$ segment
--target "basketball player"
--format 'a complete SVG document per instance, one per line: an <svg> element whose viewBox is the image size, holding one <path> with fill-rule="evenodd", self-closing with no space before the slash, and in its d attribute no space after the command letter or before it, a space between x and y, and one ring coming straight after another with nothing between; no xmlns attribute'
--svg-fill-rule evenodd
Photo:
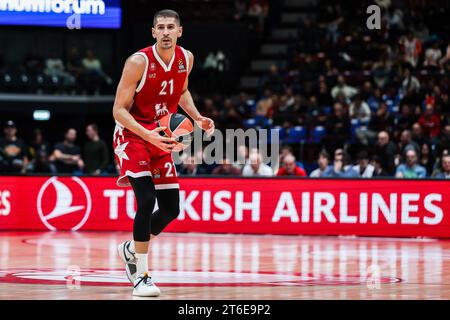
<svg viewBox="0 0 450 320"><path fill-rule="evenodd" d="M132 186L137 202L137 210L133 226L133 241L126 241L118 247L119 254L125 264L127 276L134 286L133 295L140 296L158 296L161 292L152 281L148 271L148 257L149 241L160 233L179 213L179 185L176 171L170 151L175 147L175 139L161 136L159 132L166 128L157 127L157 120L169 113L177 113L178 104L210 136L214 130L214 123L211 119L201 116L195 106L188 88L188 76L192 69L194 57L192 53L177 45L177 39L182 36L179 14L171 10L163 10L156 13L153 20L152 35L157 41L154 45L143 49L129 57L125 64L122 76L118 86L113 111L116 124L114 135L114 149L116 160L120 167L120 176L117 181L118 186ZM156 200L157 198L159 209L153 213Z"/></svg>

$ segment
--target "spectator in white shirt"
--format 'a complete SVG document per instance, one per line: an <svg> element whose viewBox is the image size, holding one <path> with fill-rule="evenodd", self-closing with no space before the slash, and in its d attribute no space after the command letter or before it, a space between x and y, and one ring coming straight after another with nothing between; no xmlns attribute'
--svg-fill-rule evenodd
<svg viewBox="0 0 450 320"><path fill-rule="evenodd" d="M439 45L437 41L433 43L432 47L428 48L425 52L424 62L424 66L429 67L438 67L439 65L439 61L442 57L442 53L439 47Z"/></svg>
<svg viewBox="0 0 450 320"><path fill-rule="evenodd" d="M319 167L311 172L310 176L311 178L315 178L322 177L323 173L328 169L329 169L330 156L328 152L326 150L322 150L319 154L318 160L317 162Z"/></svg>
<svg viewBox="0 0 450 320"><path fill-rule="evenodd" d="M364 124L368 124L371 118L371 113L369 105L364 101L362 99L359 95L355 95L353 102L350 105L349 110L349 114L352 119L358 119L360 123Z"/></svg>
<svg viewBox="0 0 450 320"><path fill-rule="evenodd" d="M51 57L46 60L46 65L45 74L49 76L50 77L57 77L61 78L63 83L66 85L72 85L75 83L75 79L72 75L65 71L64 63L63 62L61 58L57 57L55 53L53 53Z"/></svg>
<svg viewBox="0 0 450 320"><path fill-rule="evenodd" d="M263 163L262 162L262 158L260 154L256 152L252 152L249 157L249 163L244 166L243 172L243 176L273 176L273 171L271 167Z"/></svg>
<svg viewBox="0 0 450 320"><path fill-rule="evenodd" d="M344 76L340 75L337 79L337 85L332 88L331 94L333 98L334 99L335 99L340 95L342 94L345 98L346 102L349 103L352 97L356 94L357 94L358 90L355 88L346 84Z"/></svg>
<svg viewBox="0 0 450 320"><path fill-rule="evenodd" d="M369 163L369 157L367 152L365 151L361 151L357 156L358 165L353 166L353 170L357 172L362 178L372 178L375 168L372 164Z"/></svg>

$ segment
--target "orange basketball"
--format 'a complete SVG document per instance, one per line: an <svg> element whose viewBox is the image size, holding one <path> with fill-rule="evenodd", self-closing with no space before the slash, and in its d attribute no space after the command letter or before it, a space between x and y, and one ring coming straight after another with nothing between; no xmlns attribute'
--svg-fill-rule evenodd
<svg viewBox="0 0 450 320"><path fill-rule="evenodd" d="M192 141L194 127L192 122L185 116L181 114L177 113L174 113L163 116L158 122L158 126L167 128L163 131L161 131L161 134L166 135L164 136L175 138L178 144L174 149L174 151L180 151L188 147Z"/></svg>

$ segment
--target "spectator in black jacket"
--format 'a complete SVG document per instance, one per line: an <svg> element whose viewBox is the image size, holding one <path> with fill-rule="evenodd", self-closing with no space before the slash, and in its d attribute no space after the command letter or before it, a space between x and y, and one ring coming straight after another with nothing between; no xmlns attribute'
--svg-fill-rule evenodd
<svg viewBox="0 0 450 320"><path fill-rule="evenodd" d="M394 143L390 140L388 132L382 130L378 135L378 139L375 150L377 155L381 158L381 166L386 170L389 175L393 176L395 173L395 161L396 147Z"/></svg>
<svg viewBox="0 0 450 320"><path fill-rule="evenodd" d="M17 137L17 131L16 124L11 120L6 122L4 129L4 137L0 139L0 166L1 170L5 172L22 173L26 173L28 164L28 159L26 146L23 140Z"/></svg>
<svg viewBox="0 0 450 320"><path fill-rule="evenodd" d="M84 152L83 157L85 164L85 173L93 175L99 175L107 168L109 160L108 154L109 154L107 145L104 141L100 139L98 131L98 126L95 124L89 124L86 128L86 134L89 140L84 147Z"/></svg>
<svg viewBox="0 0 450 320"><path fill-rule="evenodd" d="M336 147L343 146L350 137L350 119L346 113L342 104L338 102L334 104L334 113L329 118L326 127L326 135L323 139L323 143L329 146Z"/></svg>

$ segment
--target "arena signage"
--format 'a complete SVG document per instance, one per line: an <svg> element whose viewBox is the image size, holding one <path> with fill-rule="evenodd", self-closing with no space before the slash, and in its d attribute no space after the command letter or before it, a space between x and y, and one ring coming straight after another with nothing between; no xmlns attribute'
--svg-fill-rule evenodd
<svg viewBox="0 0 450 320"><path fill-rule="evenodd" d="M309 179L267 179L181 178L180 200L181 212L177 220L168 227L167 231L184 232L319 235L335 235L428 237L450 238L450 193L449 182L426 180L422 181L400 180L331 180ZM0 177L1 203L0 230L112 230L131 231L136 208L134 195L131 189L116 187L114 178L43 177Z"/></svg>
<svg viewBox="0 0 450 320"><path fill-rule="evenodd" d="M0 3L0 25L46 26L55 27L68 27L75 18L79 24L79 28L120 28L121 24L121 13L120 0L2 0Z"/></svg>

